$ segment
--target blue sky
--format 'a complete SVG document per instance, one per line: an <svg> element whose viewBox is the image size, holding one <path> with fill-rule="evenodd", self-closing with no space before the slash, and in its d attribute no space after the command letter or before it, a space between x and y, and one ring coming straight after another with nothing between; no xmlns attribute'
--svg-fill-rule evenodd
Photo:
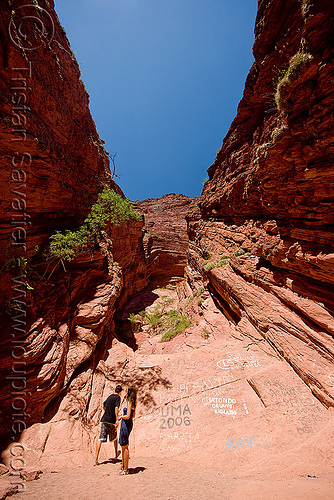
<svg viewBox="0 0 334 500"><path fill-rule="evenodd" d="M90 96L90 109L101 138L105 141L105 148L111 154L117 153L116 161L118 177L116 181L131 200L154 197L172 192L195 196L200 195L207 168L212 164L233 119L242 94L246 77L253 62L252 50L257 0L55 0L56 11L69 39L80 66L83 80Z"/></svg>

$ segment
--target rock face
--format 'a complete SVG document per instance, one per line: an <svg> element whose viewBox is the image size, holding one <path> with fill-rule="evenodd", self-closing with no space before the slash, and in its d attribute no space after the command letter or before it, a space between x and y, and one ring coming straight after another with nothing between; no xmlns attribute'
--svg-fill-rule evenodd
<svg viewBox="0 0 334 500"><path fill-rule="evenodd" d="M15 2L15 6L10 6L10 2L2 2L0 8L0 63L2 70L0 86L2 105L0 128L1 145L0 149L2 181L0 195L0 251L3 256L12 231L17 244L26 244L29 252L44 241L56 229L73 227L81 221L106 183L121 191L111 179L108 156L99 137L89 110L89 98L80 76L80 70L64 31L53 8L54 1L40 0L37 7L23 1ZM20 33L19 28L29 34L26 40ZM22 234L27 229L27 235Z"/></svg>
<svg viewBox="0 0 334 500"><path fill-rule="evenodd" d="M146 286L149 278L142 243L142 222L128 222L123 224L121 228L111 227L107 230L108 239L100 242L99 246L87 249L70 262L65 264L65 271L60 263L54 272L49 265L43 277L33 282L34 290L26 294L27 310L24 328L19 324L20 316L16 307L11 317L4 314L1 363L4 375L0 390L1 398L4 402L1 411L1 427L3 442L12 435L9 431L11 424L10 418L13 406L20 396L20 390L24 389L24 401L29 411L22 426L49 419L49 415L67 393L73 391L73 386L78 384L77 378L89 378L117 335L113 319L116 310L123 301ZM10 338L14 332L16 344L21 349L14 353L18 360L13 360L14 346ZM25 294L24 286L21 282L20 291Z"/></svg>
<svg viewBox="0 0 334 500"><path fill-rule="evenodd" d="M333 202L334 171L332 163L334 153L333 72L333 35L334 7L329 1L301 2L272 0L259 2L253 51L255 60L247 79L244 94L233 122L213 165L208 170L209 178L204 187L200 202L201 216L189 218L192 267L203 273L236 324L245 317L293 368L325 406L334 406L333 365L334 346L333 339L334 326L333 265L334 261ZM207 271L202 267L208 254L211 261L222 264Z"/></svg>
<svg viewBox="0 0 334 500"><path fill-rule="evenodd" d="M91 403L90 418L98 411L106 379L102 369L100 376L102 392L92 397L97 366L105 358L113 340L117 337L132 345L135 339L115 327L114 320L130 298L148 285L151 271L154 278L160 273L167 279L172 276L180 277L184 273L188 243L185 215L191 201L188 197L170 195L151 203L175 219L166 227L160 217L156 230L168 248L149 256L150 263L160 254L160 265L149 263L144 251L142 236L143 222L128 221L120 227L110 226L99 244L93 244L69 263L39 262L27 285L25 272L8 283L0 276L2 289L7 285L14 290L12 304L2 300L8 311L2 310L1 362L3 377L0 388L1 400L0 431L3 448L11 440L19 439L22 430L34 423L50 421L55 414L61 420L58 406L70 415L75 410L69 408L77 399L83 402L74 424L69 427L80 433L80 426L87 422L87 408ZM31 256L36 245L46 246L49 236L58 230L76 227L87 214L105 184L122 194L120 189L111 179L108 156L98 135L88 107L88 96L80 77L79 67L71 51L69 43L53 9L53 2L41 1L37 7L17 3L15 12L5 3L0 7L1 19L0 57L3 70L0 88L4 102L2 119L0 125L3 185L1 195L0 249L3 257L12 257L5 249L16 243L24 258ZM11 418L16 404L23 405L28 410L20 422L17 417L13 428ZM16 26L28 23L29 40L20 39ZM44 35L34 29L38 23L45 25ZM142 202L145 212L150 213L150 203ZM57 442L59 435L54 426L52 432Z"/></svg>
<svg viewBox="0 0 334 500"><path fill-rule="evenodd" d="M149 261L151 280L161 283L173 277L184 277L184 270L187 263L188 241L186 215L189 209L195 206L199 198L192 198L179 194L170 193L160 198L143 200L134 202L135 209L144 216L145 220L144 248Z"/></svg>
<svg viewBox="0 0 334 500"><path fill-rule="evenodd" d="M64 396L72 382L83 370L94 370L115 336L113 317L117 305L146 286L148 282L148 270L142 244L142 222L128 221L121 227L110 226L99 244L93 244L69 263L46 262L40 259L27 279L27 268L21 265L20 273L14 276L8 274L6 266L15 255L16 247L21 251L22 263L32 256L36 245L47 246L49 235L58 230L75 227L85 218L98 193L107 185L121 194L121 190L111 179L108 156L99 137L88 107L88 95L80 78L80 71L64 32L53 9L53 2L41 0L33 5L15 1L15 11L8 1L1 4L0 62L2 69L0 88L3 104L0 124L1 158L0 252L2 261L6 259L0 271L1 299L1 362L3 376L0 387L1 400L0 429L2 450L9 441L18 439L23 429L34 422L43 420L59 395ZM24 31L30 35L26 38L19 37ZM27 411L19 416L18 409ZM12 293L7 296L8 286Z"/></svg>
<svg viewBox="0 0 334 500"><path fill-rule="evenodd" d="M277 477L331 473L334 393L333 352L333 170L330 165L333 152L331 89L333 85L333 6L328 2L260 0L254 49L255 59L237 115L212 168L200 200L174 194L134 203L146 222L128 221L120 227L108 226L103 237L78 254L70 263L41 262L28 290L23 276L16 278L12 315L2 313L1 364L4 376L0 386L2 447L20 438L27 463L50 468L92 462L103 401L117 383L138 388L138 405L134 431L130 439L131 455L175 457L205 466L222 468L233 477L264 473ZM19 189L3 191L3 247L9 236L11 197L27 199L27 211L32 217L27 256L35 243L44 244L52 231L80 223L104 184L112 185L106 157L87 107L88 101L66 39L49 1L33 7L35 17L46 16L47 30L35 34L30 43L42 42L38 52L17 49L19 34L15 30L14 14L3 4L1 50L7 89L11 79L10 68L32 68L30 79L38 95L30 96L26 133L14 131L8 120L12 100L7 98L2 129L6 174ZM161 316L183 320L183 332L163 344ZM136 329L128 334L117 326L132 313L140 317ZM102 448L101 460L110 458L110 447ZM2 456L11 465L10 447ZM21 135L23 139L11 144L10 138ZM12 411L27 410L17 418ZM45 102L51 113L43 113Z"/></svg>

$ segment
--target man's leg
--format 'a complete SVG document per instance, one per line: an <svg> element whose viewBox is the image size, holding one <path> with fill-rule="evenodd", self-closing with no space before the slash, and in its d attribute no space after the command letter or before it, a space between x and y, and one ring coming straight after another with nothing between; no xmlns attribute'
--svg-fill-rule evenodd
<svg viewBox="0 0 334 500"><path fill-rule="evenodd" d="M119 456L120 452L119 450L118 452L118 443L117 436L114 441L115 454L115 458L117 458Z"/></svg>
<svg viewBox="0 0 334 500"><path fill-rule="evenodd" d="M95 464L95 466L99 464L98 462L98 458L101 446L101 441L98 441L96 450L95 461L94 466Z"/></svg>
<svg viewBox="0 0 334 500"><path fill-rule="evenodd" d="M101 443L107 441L107 431L106 426L104 422L102 422L101 425L101 430L99 438L96 449L95 461L94 465L98 465L98 458L101 446Z"/></svg>

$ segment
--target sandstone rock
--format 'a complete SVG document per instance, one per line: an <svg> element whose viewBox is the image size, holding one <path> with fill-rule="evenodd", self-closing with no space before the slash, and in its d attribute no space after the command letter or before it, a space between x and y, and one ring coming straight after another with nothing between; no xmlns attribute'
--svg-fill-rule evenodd
<svg viewBox="0 0 334 500"><path fill-rule="evenodd" d="M1 430L6 444L14 437L20 440L33 477L38 469L91 464L98 436L102 403L118 383L138 388L138 406L134 429L130 439L131 455L175 458L212 468L217 467L240 477L263 473L279 479L312 471L316 476L332 473L334 384L333 373L333 264L332 166L332 36L333 6L325 0L312 4L296 2L260 1L254 49L255 58L236 117L212 168L200 200L172 194L135 203L145 218L144 248L141 222L126 222L121 228L107 227L103 239L77 255L68 265L40 264L44 279L33 281L34 291L23 295L29 306L25 320L27 334L18 333L16 338L26 343L21 362L22 382L28 418L11 428L13 392L13 367L10 318L4 314L1 363L5 377L1 387ZM49 2L40 1L42 7L49 9L56 28L56 37L31 56L36 97L29 96L32 112L25 143L16 145L20 154L28 147L38 169L27 164L27 172L33 180L30 193L34 227L29 244L43 243L55 228L74 226L83 218L101 186L110 181L106 157L87 108L87 98L67 42ZM126 331L121 328L128 315L144 308L151 312L164 297L174 300L173 307L193 320L183 333L164 344L143 319L134 330ZM4 40L0 55L6 63L4 85L10 85L10 66L28 62L8 39L9 8L4 5L1 9ZM277 69L287 69L296 53L310 54L301 60L296 79L281 85L280 93L273 85ZM14 156L8 122L3 122L4 155ZM113 446L106 444L101 449L101 459L108 464ZM10 465L11 455L9 446L2 457ZM42 102L51 112L41 119ZM11 110L8 98L4 106L8 117ZM8 237L8 218L5 213L5 232ZM3 197L7 204L10 194L8 188ZM152 287L164 284L166 289ZM188 222L188 243L185 218Z"/></svg>
<svg viewBox="0 0 334 500"><path fill-rule="evenodd" d="M151 280L161 283L173 277L183 277L187 259L188 241L186 217L189 210L196 206L197 198L192 198L179 194L170 193L160 198L143 200L134 202L135 209L145 217L145 222L144 247L149 263Z"/></svg>
<svg viewBox="0 0 334 500"><path fill-rule="evenodd" d="M332 161L334 150L333 130L334 120L332 97L333 75L332 29L334 17L334 6L323 0L314 4L272 0L259 3L253 50L255 61L247 78L243 97L234 120L213 165L208 169L209 179L205 184L199 204L201 215L189 220L190 265L209 281L220 300L221 311L238 325L245 316L250 322L293 368L324 404L334 406L334 386L331 378L333 358L334 298L332 288L334 278L332 262L333 248L333 186L334 172Z"/></svg>
<svg viewBox="0 0 334 500"><path fill-rule="evenodd" d="M3 118L0 125L2 167L2 177L6 179L1 188L0 248L3 261L15 257L12 249L6 253L13 227L21 226L23 258L32 257L36 245L47 246L49 236L57 230L77 227L86 216L98 193L107 185L122 194L121 190L111 179L108 156L98 135L89 108L89 97L80 78L80 71L65 34L54 10L54 2L42 0L37 5L0 5L1 46L0 51L1 77L0 90L3 97ZM95 367L115 336L113 317L118 299L120 303L147 285L148 275L142 243L142 223L133 221L118 228L110 226L99 245L92 245L69 263L38 261L35 273L27 280L24 272L13 284L12 276L1 268L1 305L5 306L0 312L2 326L1 345L1 364L3 371L0 393L3 403L0 414L1 449L12 439L16 440L25 427L44 418L46 409L64 391L86 363ZM29 23L26 40L15 27L27 21L27 17L38 21ZM23 410L29 407L22 419L12 420L15 403ZM14 306L9 313L5 311L10 299L7 288L14 292ZM45 26L44 37L36 28L36 24ZM19 103L27 106L19 109Z"/></svg>
<svg viewBox="0 0 334 500"><path fill-rule="evenodd" d="M80 76L79 66L71 50L69 42L53 8L54 1L39 0L39 8L20 3L12 6L4 2L0 6L2 42L0 50L2 110L2 119L0 124L2 176L4 180L0 193L1 204L0 249L4 253L12 231L19 226L27 229L26 245L30 254L37 245L43 245L47 237L57 229L74 227L83 220L99 191L108 183L118 192L122 192L111 179L108 156L98 135L89 108L89 97ZM40 34L31 24L27 41L22 38L14 27L26 23L25 16L37 17L50 36L41 40ZM24 51L20 48L26 43L38 49Z"/></svg>
<svg viewBox="0 0 334 500"><path fill-rule="evenodd" d="M25 470L21 472L24 481L28 482L33 481L39 479L39 478L43 472L42 470Z"/></svg>
<svg viewBox="0 0 334 500"><path fill-rule="evenodd" d="M0 466L0 476L8 473L9 469L5 465L1 463Z"/></svg>
<svg viewBox="0 0 334 500"><path fill-rule="evenodd" d="M5 485L0 485L0 499L3 500L14 495L19 492L19 490L18 486L8 486L7 484Z"/></svg>

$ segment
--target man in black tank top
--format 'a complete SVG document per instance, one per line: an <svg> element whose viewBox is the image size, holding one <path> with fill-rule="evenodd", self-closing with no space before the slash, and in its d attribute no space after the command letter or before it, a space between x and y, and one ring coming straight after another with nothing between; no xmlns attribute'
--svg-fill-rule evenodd
<svg viewBox="0 0 334 500"><path fill-rule="evenodd" d="M102 442L106 442L109 435L109 441L114 441L115 455L116 459L120 453L118 450L117 437L117 425L119 412L119 408L121 403L120 395L122 391L122 387L118 384L115 389L115 394L111 394L103 403L104 413L101 419L101 431L99 439L96 450L95 462L94 465L98 465L98 458Z"/></svg>

